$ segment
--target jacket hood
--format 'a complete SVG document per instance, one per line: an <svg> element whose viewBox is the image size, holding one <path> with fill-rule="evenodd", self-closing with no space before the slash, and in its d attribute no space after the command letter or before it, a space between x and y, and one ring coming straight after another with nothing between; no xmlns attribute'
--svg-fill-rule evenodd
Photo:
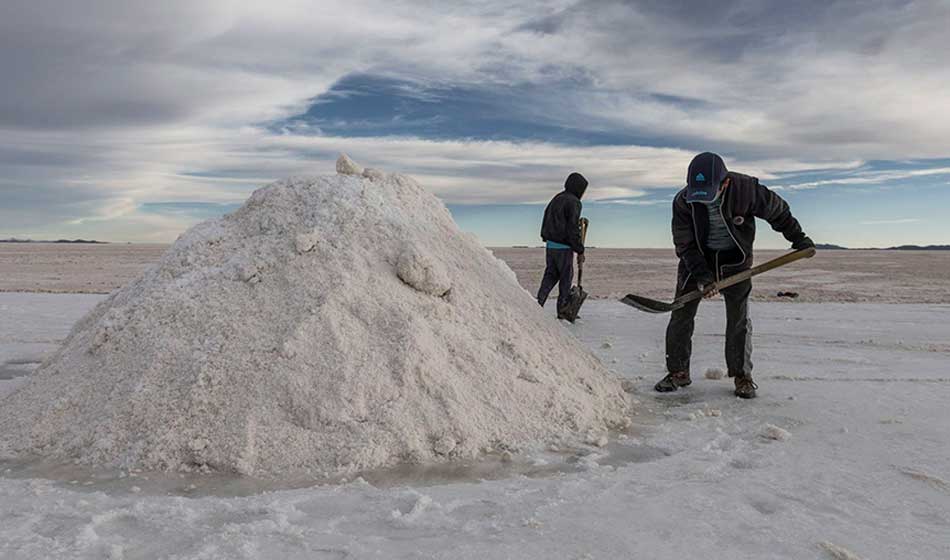
<svg viewBox="0 0 950 560"><path fill-rule="evenodd" d="M578 197L581 198L586 190L588 182L584 176L576 172L572 172L567 178L565 182L565 190Z"/></svg>

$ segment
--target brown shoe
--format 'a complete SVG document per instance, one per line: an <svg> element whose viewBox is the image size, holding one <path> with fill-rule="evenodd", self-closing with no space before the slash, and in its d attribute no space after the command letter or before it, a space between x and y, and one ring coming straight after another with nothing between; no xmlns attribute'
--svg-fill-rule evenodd
<svg viewBox="0 0 950 560"><path fill-rule="evenodd" d="M740 398L749 399L756 397L757 386L751 376L737 376L734 378L735 390L735 395Z"/></svg>
<svg viewBox="0 0 950 560"><path fill-rule="evenodd" d="M691 384L690 375L688 371L683 372L673 372L668 374L655 385L654 388L657 392L670 392L678 390L678 388L687 386Z"/></svg>

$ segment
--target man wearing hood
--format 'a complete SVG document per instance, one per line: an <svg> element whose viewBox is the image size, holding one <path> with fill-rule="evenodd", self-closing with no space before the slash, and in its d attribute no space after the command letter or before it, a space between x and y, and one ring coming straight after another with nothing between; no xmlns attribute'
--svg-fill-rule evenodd
<svg viewBox="0 0 950 560"><path fill-rule="evenodd" d="M696 156L688 167L687 186L675 196L673 203L672 235L679 262L676 297L697 289L707 292L706 297L713 297L715 282L752 267L755 218L763 219L790 242L796 251L815 246L792 215L786 201L750 176L728 171L721 157L713 153L706 152ZM729 376L734 378L736 397L755 398L757 386L752 380L751 345L752 326L748 314L748 299L752 286L750 279L721 290L726 307L725 355ZM666 333L666 363L668 375L655 385L655 391L668 392L690 384L691 341L694 328L694 320L700 301L696 299L673 312Z"/></svg>
<svg viewBox="0 0 950 560"><path fill-rule="evenodd" d="M556 195L546 207L541 230L541 237L546 243L546 267L537 296L538 303L543 307L553 287L559 284L559 291L557 303L558 318L561 318L560 310L569 302L573 271L573 257L576 252L579 264L584 262L584 246L581 238L580 221L582 206L581 199L588 185L588 181L579 173L573 172L566 178L564 190Z"/></svg>

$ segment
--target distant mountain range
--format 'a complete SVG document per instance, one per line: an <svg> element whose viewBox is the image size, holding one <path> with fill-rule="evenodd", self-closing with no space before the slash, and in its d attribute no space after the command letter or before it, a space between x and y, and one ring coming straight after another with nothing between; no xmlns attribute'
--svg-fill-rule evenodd
<svg viewBox="0 0 950 560"><path fill-rule="evenodd" d="M818 243L815 247L820 250L887 250L910 251L950 251L950 245L928 245L924 246L916 245L905 245L882 248L850 248L833 244L826 244ZM0 239L0 243L33 243L56 244L108 244L109 242L94 240L78 239L40 240L10 238L6 239ZM528 246L522 245L516 245L511 248L528 248Z"/></svg>
<svg viewBox="0 0 950 560"><path fill-rule="evenodd" d="M816 248L820 250L893 250L916 251L945 251L950 250L950 245L929 245L925 246L915 245L905 245L883 248L868 248L854 249L832 244L816 244Z"/></svg>
<svg viewBox="0 0 950 560"><path fill-rule="evenodd" d="M108 242L93 240L77 239L69 240L65 239L53 240L38 240L24 239L11 238L7 239L0 239L0 243L45 243L68 244L107 244Z"/></svg>

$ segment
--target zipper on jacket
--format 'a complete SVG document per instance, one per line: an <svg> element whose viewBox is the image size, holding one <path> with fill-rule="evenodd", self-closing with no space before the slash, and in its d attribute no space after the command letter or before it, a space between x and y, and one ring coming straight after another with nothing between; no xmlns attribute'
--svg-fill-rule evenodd
<svg viewBox="0 0 950 560"><path fill-rule="evenodd" d="M681 290L684 289L685 289L685 287L691 277L692 273L690 273L688 272L680 288Z"/></svg>
<svg viewBox="0 0 950 560"><path fill-rule="evenodd" d="M693 203L688 203L690 209L692 222L694 227L693 229L694 235L694 240L696 241L697 247L701 255L705 258L705 255L702 249L702 245L698 238L697 224L696 223ZM684 289L693 273L689 272L688 271L680 289Z"/></svg>
<svg viewBox="0 0 950 560"><path fill-rule="evenodd" d="M742 247L739 243L737 239L732 232L732 229L729 221L726 221L723 211L723 207L726 202L725 197L722 203L719 208L720 215L723 221L726 226L727 231L734 242L739 249L744 259L738 264L744 263L747 259L747 255ZM717 254L717 274L719 274L718 257L718 251Z"/></svg>
<svg viewBox="0 0 950 560"><path fill-rule="evenodd" d="M699 251L705 258L705 254L702 248L702 244L698 237L698 230L696 221L695 217L694 206L695 203L689 203L691 212L691 216L694 228L694 238L696 242Z"/></svg>

